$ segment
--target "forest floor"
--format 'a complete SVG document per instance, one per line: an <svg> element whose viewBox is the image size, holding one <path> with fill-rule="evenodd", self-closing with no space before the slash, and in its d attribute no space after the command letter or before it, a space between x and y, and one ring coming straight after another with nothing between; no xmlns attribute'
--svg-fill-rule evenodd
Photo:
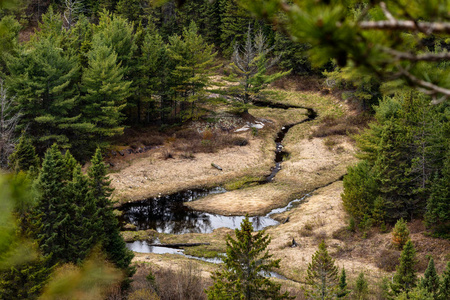
<svg viewBox="0 0 450 300"><path fill-rule="evenodd" d="M222 147L203 153L181 146L190 140L175 132L168 135L160 146L145 153L113 158L114 168L110 176L115 191L114 198L120 202L137 200L190 188L223 185L243 187L187 203L193 209L226 215L264 215L273 208L285 206L291 200L309 194L300 205L275 217L279 222L289 217L289 222L266 229L272 239L268 249L275 259L281 259L280 269L276 271L291 280L279 280L286 289L298 289L305 277L308 264L321 241L325 240L330 253L336 260L337 265L346 269L350 287L360 272L364 271L370 283L372 295L381 294L379 284L383 276L391 276L401 252L393 248L390 243L391 235L374 229L366 233L347 231L348 217L342 207L341 195L343 191L342 178L348 166L357 163L354 157L355 145L348 133L356 133L362 123L344 103L332 97L309 92L297 91L287 83L283 90L275 89L268 91L272 101L313 108L319 114L315 120L294 126L283 140L284 150L289 153L274 181L263 185L246 184L268 175L274 163L275 136L282 126L306 119L306 111L302 109L253 108L249 110L253 122L263 123L265 127L257 131L233 132L246 124L247 120L223 120L216 114L215 124L190 124L205 137L205 127L217 139L224 140L223 135L230 135L247 141L248 145ZM419 220L410 224L411 236L418 252L419 271L423 273L427 264L427 254L434 257L438 272L442 272L446 260L450 259L450 242L425 236L422 224ZM209 234L186 234L180 235L156 234L162 243L189 243L208 242L209 246L186 248L185 254L203 256L225 252L225 237L234 234L230 229L220 228ZM181 270L188 264L194 264L206 279L217 269L217 265L172 254L135 253L134 262L154 270L162 269ZM212 166L211 162L220 165L222 172ZM137 233L125 232L124 236L137 236ZM140 238L145 240L149 233L142 232ZM225 122L228 127L225 131L220 129ZM293 238L297 242L297 247L292 247Z"/></svg>

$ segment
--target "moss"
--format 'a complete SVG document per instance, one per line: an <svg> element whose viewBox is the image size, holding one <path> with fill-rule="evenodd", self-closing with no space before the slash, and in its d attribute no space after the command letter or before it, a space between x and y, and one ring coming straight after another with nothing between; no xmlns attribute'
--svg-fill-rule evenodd
<svg viewBox="0 0 450 300"><path fill-rule="evenodd" d="M227 183L224 185L225 189L229 191L252 186L259 184L259 182L264 179L261 177L249 176L246 176L242 177Z"/></svg>

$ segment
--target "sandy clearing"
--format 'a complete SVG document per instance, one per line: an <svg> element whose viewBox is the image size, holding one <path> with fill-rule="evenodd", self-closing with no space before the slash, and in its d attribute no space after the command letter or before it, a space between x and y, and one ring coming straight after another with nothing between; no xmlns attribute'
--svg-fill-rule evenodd
<svg viewBox="0 0 450 300"><path fill-rule="evenodd" d="M249 145L241 147L238 146L221 150L216 153L196 153L194 159L185 159L177 157L173 159L169 159L165 160L161 159L163 149L159 149L146 158L142 158L132 162L132 165L123 169L117 173L110 174L111 184L115 189L114 198L119 201L128 200L140 200L160 194L167 194L175 191L204 186L206 182L208 185L218 184L236 177L249 172L260 175L267 173L266 169L268 169L271 162L271 158L264 157L264 153L261 149L263 141L261 139L251 138ZM222 167L223 171L220 171L210 165L214 163Z"/></svg>

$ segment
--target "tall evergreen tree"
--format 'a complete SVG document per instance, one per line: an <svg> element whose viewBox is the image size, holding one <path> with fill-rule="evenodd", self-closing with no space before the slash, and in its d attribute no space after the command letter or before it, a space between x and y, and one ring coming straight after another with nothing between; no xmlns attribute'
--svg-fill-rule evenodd
<svg viewBox="0 0 450 300"><path fill-rule="evenodd" d="M307 285L305 289L306 296L315 299L334 299L338 291L338 268L335 266L334 259L329 255L324 241L319 244L319 248L312 257L312 261L308 266L306 280Z"/></svg>
<svg viewBox="0 0 450 300"><path fill-rule="evenodd" d="M52 266L58 262L70 262L77 261L77 258L72 256L68 251L69 245L74 242L71 238L72 227L71 226L71 220L74 216L67 190L67 166L56 144L51 147L48 149L45 155L36 185L39 193L38 200L38 204L35 211L37 222L36 226L37 230L36 234L42 254L49 257L49 262Z"/></svg>
<svg viewBox="0 0 450 300"><path fill-rule="evenodd" d="M195 103L201 93L209 82L209 77L216 68L214 66L214 60L215 54L212 50L212 45L208 45L198 33L198 28L193 20L188 27L184 28L182 37L176 35L169 38L169 44L167 48L168 57L172 60L173 65L172 76L173 88L179 97L181 104L181 110L185 111L191 106L190 116L195 108Z"/></svg>
<svg viewBox="0 0 450 300"><path fill-rule="evenodd" d="M417 278L415 267L416 263L416 259L415 256L416 252L413 244L410 239L405 245L401 254L400 262L397 268L396 273L393 278L393 282L390 286L393 292L397 295L403 292L408 292L416 286Z"/></svg>
<svg viewBox="0 0 450 300"><path fill-rule="evenodd" d="M126 98L130 92L130 82L123 80L123 70L117 60L117 56L112 48L99 44L93 44L93 48L88 55L88 67L84 72L82 80L82 88L84 92L83 101L83 118L94 125L91 132L90 148L93 147L92 140L104 146L107 137L123 134L123 128L121 125L123 118L122 110L126 104Z"/></svg>
<svg viewBox="0 0 450 300"><path fill-rule="evenodd" d="M40 24L41 31L25 45L15 57L9 56L7 64L11 75L6 79L11 92L16 94L18 107L23 114L18 126L23 129L27 126L29 135L33 138L39 152L49 147L55 142L66 148L70 148L74 138L82 133L86 124L81 122L80 115L76 113L79 94L77 84L80 75L77 57L69 50L65 51L66 32L62 27L61 20L50 11L44 18L44 23Z"/></svg>
<svg viewBox="0 0 450 300"><path fill-rule="evenodd" d="M271 255L265 250L270 242L270 237L262 231L253 234L253 227L247 216L242 222L240 229L235 229L236 240L229 236L227 238L227 251L224 260L224 269L216 272L212 277L214 281L214 285L207 290L208 299L244 299L248 300L253 299L290 299L288 292L280 294L280 285L272 282L263 275L269 272L272 268L279 267L279 260L270 260Z"/></svg>
<svg viewBox="0 0 450 300"><path fill-rule="evenodd" d="M133 253L127 249L124 241L120 234L118 221L113 212L113 204L109 198L112 192L112 188L110 186L110 181L107 175L107 170L105 165L104 165L100 149L98 148L92 158L90 168L88 169L89 185L94 197L97 210L96 215L99 221L97 228L96 234L98 234L98 238L102 240L103 247L107 255L107 258L119 268L126 270L128 276L132 275L134 269L129 266L133 257Z"/></svg>
<svg viewBox="0 0 450 300"><path fill-rule="evenodd" d="M168 59L166 50L166 46L162 38L158 33L156 29L150 29L146 31L141 49L142 55L139 61L139 73L141 74L140 81L142 85L139 89L142 96L142 101L140 98L137 104L139 115L141 110L140 107L146 105L145 109L141 109L145 114L146 122L150 122L151 117L154 113L156 109L156 99L155 95L159 95L160 101L160 117L162 122L164 122L166 113L165 108L167 104L169 96L172 92L169 87L168 80L170 71L168 69Z"/></svg>
<svg viewBox="0 0 450 300"><path fill-rule="evenodd" d="M450 182L450 149L446 154L440 174L437 171L431 183L431 192L427 202L425 217L425 221L428 226L436 230L440 234L445 235L448 231L450 220L450 200L450 187L448 183Z"/></svg>
<svg viewBox="0 0 450 300"><path fill-rule="evenodd" d="M222 44L220 45L223 53L226 57L232 55L234 48L236 44L244 44L246 37L246 28L254 22L250 17L249 13L240 6L238 4L236 0L230 0L228 1L222 1L217 5L222 5L223 14L221 20L221 38Z"/></svg>
<svg viewBox="0 0 450 300"><path fill-rule="evenodd" d="M439 277L437 274L435 267L433 258L430 258L430 260L427 268L425 272L424 277L420 282L419 286L425 289L430 296L434 299L438 299L439 290L440 284Z"/></svg>
<svg viewBox="0 0 450 300"><path fill-rule="evenodd" d="M272 49L268 45L265 37L262 31L257 32L254 38L252 36L251 26L248 26L245 45L242 47L236 42L232 58L232 62L230 65L232 72L229 76L223 79L233 82L237 82L240 84L232 87L228 90L245 105L249 103L254 98L258 96L259 92L263 89L270 83L279 78L288 74L290 72L279 72L268 75L266 73L269 69L276 65L280 57L269 58L269 54Z"/></svg>

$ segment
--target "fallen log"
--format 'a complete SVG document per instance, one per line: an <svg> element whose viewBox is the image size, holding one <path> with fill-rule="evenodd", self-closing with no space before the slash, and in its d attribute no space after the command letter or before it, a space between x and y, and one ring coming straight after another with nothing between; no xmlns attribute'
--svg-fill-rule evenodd
<svg viewBox="0 0 450 300"><path fill-rule="evenodd" d="M211 167L212 166L221 171L222 171L222 168L216 164L215 163L211 163Z"/></svg>

